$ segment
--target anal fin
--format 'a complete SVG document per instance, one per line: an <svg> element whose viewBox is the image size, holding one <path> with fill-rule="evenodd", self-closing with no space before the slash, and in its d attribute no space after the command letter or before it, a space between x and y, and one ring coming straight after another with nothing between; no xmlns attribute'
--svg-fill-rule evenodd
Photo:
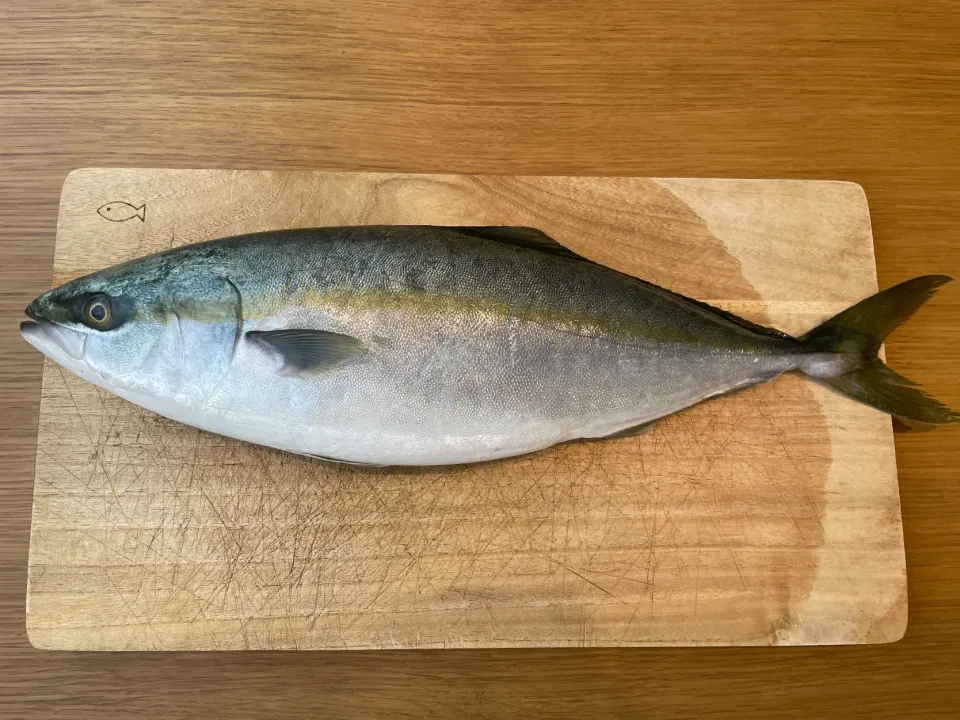
<svg viewBox="0 0 960 720"><path fill-rule="evenodd" d="M606 435L591 437L584 437L576 439L570 442L595 442L637 436L645 434L652 431L661 418L621 429L610 434Z"/></svg>
<svg viewBox="0 0 960 720"><path fill-rule="evenodd" d="M660 419L657 419L623 429L599 439L615 439L636 436L645 434L653 430Z"/></svg>
<svg viewBox="0 0 960 720"><path fill-rule="evenodd" d="M387 465L374 463L370 463L340 459L332 457L309 453L297 453L297 454L314 459L332 463L362 467L387 467Z"/></svg>

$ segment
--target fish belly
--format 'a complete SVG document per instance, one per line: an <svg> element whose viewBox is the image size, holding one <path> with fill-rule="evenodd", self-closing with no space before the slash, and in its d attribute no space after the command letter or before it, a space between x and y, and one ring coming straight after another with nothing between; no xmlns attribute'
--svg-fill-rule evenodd
<svg viewBox="0 0 960 720"><path fill-rule="evenodd" d="M277 361L247 341L240 343L228 374L209 397L185 407L149 408L205 430L285 450L353 462L394 465L427 465L468 463L523 454L573 439L601 437L667 415L713 395L765 380L788 368L784 360L678 343L674 344L540 325L520 319L446 313L430 316L400 311L337 314L293 310L283 316L247 323L244 330L308 327L349 334L366 343L368 355L312 377L289 377L277 372Z"/></svg>

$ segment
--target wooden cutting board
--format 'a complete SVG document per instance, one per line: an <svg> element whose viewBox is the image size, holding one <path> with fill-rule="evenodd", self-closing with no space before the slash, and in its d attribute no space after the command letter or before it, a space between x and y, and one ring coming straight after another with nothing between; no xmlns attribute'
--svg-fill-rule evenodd
<svg viewBox="0 0 960 720"><path fill-rule="evenodd" d="M158 417L87 384L47 362L43 384L30 555L27 627L35 646L64 649L220 649L802 644L890 642L904 635L907 613L905 568L892 431L889 418L794 376L681 413L642 437L556 447L530 456L482 465L415 470L331 465L207 434ZM54 271L55 285L116 262L186 243L265 229L347 224L398 223L536 226L585 256L789 332L802 331L877 289L868 205L859 185L829 182L373 174L365 173L83 169L70 174L62 192Z"/></svg>

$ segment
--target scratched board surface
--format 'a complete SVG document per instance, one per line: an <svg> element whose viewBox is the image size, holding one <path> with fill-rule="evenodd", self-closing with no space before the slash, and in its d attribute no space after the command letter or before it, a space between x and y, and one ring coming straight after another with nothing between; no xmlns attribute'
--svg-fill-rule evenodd
<svg viewBox="0 0 960 720"><path fill-rule="evenodd" d="M35 646L69 649L225 649L797 644L888 642L902 637L906 622L906 581L891 421L886 417L794 376L680 413L641 437L559 446L533 455L481 465L427 469L365 468L324 463L208 434L146 412L74 377L48 361L44 372L31 542L27 626ZM824 182L154 170L83 169L68 176L61 201L54 271L55 285L112 263L187 243L265 229L373 223L536 226L587 257L790 332L800 332L877 289L868 207L858 185Z"/></svg>

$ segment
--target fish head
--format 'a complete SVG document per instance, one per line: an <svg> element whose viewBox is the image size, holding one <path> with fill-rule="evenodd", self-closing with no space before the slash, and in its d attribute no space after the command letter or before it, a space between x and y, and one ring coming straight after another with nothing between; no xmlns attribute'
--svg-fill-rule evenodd
<svg viewBox="0 0 960 720"><path fill-rule="evenodd" d="M150 258L104 270L66 283L37 297L25 310L31 321L21 323L21 335L43 354L84 379L120 395L182 398L183 394L204 394L223 376L230 357L237 326L236 295L214 282L198 282L197 276L177 272L161 259Z"/></svg>

